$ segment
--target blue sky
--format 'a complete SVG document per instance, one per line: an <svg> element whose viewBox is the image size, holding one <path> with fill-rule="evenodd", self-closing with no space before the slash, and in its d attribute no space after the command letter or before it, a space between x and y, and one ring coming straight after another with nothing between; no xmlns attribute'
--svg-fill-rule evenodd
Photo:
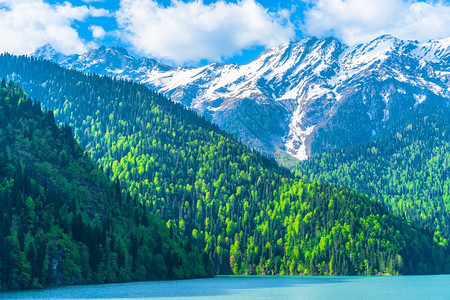
<svg viewBox="0 0 450 300"><path fill-rule="evenodd" d="M0 0L0 52L10 52L16 54L29 54L45 44L50 44L57 50L67 54L84 52L102 45L120 45L134 55L151 57L173 65L201 65L212 62L226 63L230 62L245 63L251 61L263 50L280 44L310 36L333 36L350 46L365 42L384 34L391 34L399 38L423 41L450 37L450 0L425 1L411 0L283 0L279 1L261 0L123 0L119 1L103 0Z"/></svg>
<svg viewBox="0 0 450 300"><path fill-rule="evenodd" d="M292 22L300 22L302 18L302 14L307 6L306 2L290 0L279 1L261 0L254 1L270 13L276 13L282 10L289 10L290 15L289 20ZM266 45L255 44L238 50L235 54L217 59L196 59L186 62L196 65L203 65L212 62L216 62L227 63L231 62L236 63L246 63L256 58L266 47ZM77 22L78 31L83 39L88 40L92 39L92 33L89 27L93 25L101 26L107 31L114 31L119 27L115 18L106 17L102 18L89 18L88 22ZM74 5L89 5L96 8L103 8L113 12L120 10L120 1L87 1L87 3L81 0L69 1ZM142 56L153 56L139 51L135 53L134 49L128 44L119 39L115 36L111 35L107 35L102 41L102 45L119 45L127 49L134 54ZM161 6L167 8L173 4L172 0L158 0L157 3ZM304 37L303 32L294 26L295 35L292 39L300 39ZM218 2L217 0L204 0L202 3L207 6L211 6ZM240 1L223 1L226 3L237 3ZM52 3L61 3L61 1L48 1ZM184 2L194 2L185 0ZM169 59L168 64L172 63ZM184 62L177 62L182 64Z"/></svg>

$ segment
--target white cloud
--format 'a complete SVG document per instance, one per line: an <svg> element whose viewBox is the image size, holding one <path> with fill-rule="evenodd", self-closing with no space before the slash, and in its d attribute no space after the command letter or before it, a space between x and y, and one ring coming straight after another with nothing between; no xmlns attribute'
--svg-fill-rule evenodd
<svg viewBox="0 0 450 300"><path fill-rule="evenodd" d="M91 30L93 38L100 39L102 39L106 34L106 32L102 26L93 25L89 27L89 30Z"/></svg>
<svg viewBox="0 0 450 300"><path fill-rule="evenodd" d="M142 54L179 63L196 62L205 59L212 61L217 61L238 54L244 49L254 46L272 46L292 39L295 35L293 27L289 22L286 10L275 13L270 13L264 8L253 0L242 0L235 3L227 3L221 0L211 4L207 5L201 0L186 3L178 0L173 0L170 6L165 7L152 0L121 0L120 9L116 14L117 21L121 30L121 35L124 40L132 45L136 51Z"/></svg>
<svg viewBox="0 0 450 300"><path fill-rule="evenodd" d="M74 6L66 1L64 4L51 5L41 0L0 0L0 52L8 52L16 54L30 54L38 48L46 44L50 44L58 51L68 54L85 52L87 48L86 42L79 37L78 32L72 27L73 21L83 21L89 16L106 16L110 14L107 10L91 8L86 6Z"/></svg>
<svg viewBox="0 0 450 300"><path fill-rule="evenodd" d="M425 41L425 40L446 38L450 36L450 7L447 2L420 2L416 0L409 1L397 0L314 0L310 1L311 8L305 13L304 32L309 35L323 36L332 35L340 39L345 43L352 45L365 42L384 34L390 34L402 39Z"/></svg>

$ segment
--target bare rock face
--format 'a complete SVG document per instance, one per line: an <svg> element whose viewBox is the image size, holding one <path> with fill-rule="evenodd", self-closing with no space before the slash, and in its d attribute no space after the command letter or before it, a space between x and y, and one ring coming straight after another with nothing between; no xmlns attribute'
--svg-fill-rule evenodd
<svg viewBox="0 0 450 300"><path fill-rule="evenodd" d="M143 83L176 101L196 111L245 143L267 154L278 158L289 155L296 159L303 160L315 153L341 148L369 140L405 125L418 115L435 114L449 119L450 95L450 38L422 43L400 40L386 34L370 42L350 48L333 38L308 38L297 42L293 42L265 51L254 61L246 65L230 64L226 65L212 64L200 68L170 67L148 58L136 59L120 48L100 48L81 55L65 56L47 46L35 52L36 57L53 60L63 66L83 71L123 77Z"/></svg>

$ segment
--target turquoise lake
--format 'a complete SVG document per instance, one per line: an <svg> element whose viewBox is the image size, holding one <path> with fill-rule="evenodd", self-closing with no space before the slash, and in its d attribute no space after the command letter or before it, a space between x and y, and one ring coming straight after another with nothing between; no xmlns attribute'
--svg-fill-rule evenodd
<svg viewBox="0 0 450 300"><path fill-rule="evenodd" d="M450 275L435 275L431 276L407 276L393 277L383 276L371 277L283 276L219 276L214 278L176 281L142 282L115 284L63 287L40 290L0 293L0 299L144 299L148 298L167 299L450 299Z"/></svg>

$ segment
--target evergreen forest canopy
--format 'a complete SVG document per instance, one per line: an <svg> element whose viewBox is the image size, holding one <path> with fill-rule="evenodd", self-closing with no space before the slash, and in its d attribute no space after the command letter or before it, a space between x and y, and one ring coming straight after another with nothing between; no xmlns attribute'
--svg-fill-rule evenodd
<svg viewBox="0 0 450 300"><path fill-rule="evenodd" d="M401 90L408 89L404 84L396 82L396 80L390 80L384 81L382 85L376 78L371 78L369 74L369 80L354 90L349 91L350 96L349 101L344 101L336 112L332 117L332 121L319 129L311 145L311 154L320 156L322 152L326 156L328 152L337 151L341 149L347 149L351 145L357 147L356 141L361 144L385 137L392 136L412 123L413 121L421 118L430 117L446 122L450 122L450 102L447 98L428 92L423 92L427 100L417 105L415 97L405 97ZM386 91L386 87L391 91L397 91L389 95L389 104L386 104L382 96ZM368 101L376 110L368 112ZM389 113L384 120L385 110ZM373 120L368 115L374 114ZM413 93L423 93L419 90ZM372 135L374 129L377 135Z"/></svg>
<svg viewBox="0 0 450 300"><path fill-rule="evenodd" d="M330 182L342 186L348 186L383 201L393 212L427 228L434 232L436 242L447 245L450 234L450 126L448 122L434 117L422 117L413 122L405 128L394 134L375 141L345 149L316 155L309 160L299 164L295 171L306 180Z"/></svg>
<svg viewBox="0 0 450 300"><path fill-rule="evenodd" d="M55 64L26 57L6 55L0 56L0 75L18 81L29 94L39 98L45 107L54 110L56 119L73 127L76 138L92 159L103 167L113 180L119 180L126 191L141 202L148 211L166 220L170 228L205 251L212 260L216 273L225 274L417 274L449 272L448 249L434 242L432 233L409 224L401 218L391 215L384 206L366 196L346 188L337 188L329 184L305 183L270 159L250 149L194 113L139 84L95 75L84 75L76 71L64 69Z"/></svg>
<svg viewBox="0 0 450 300"><path fill-rule="evenodd" d="M85 154L74 139L70 127L56 127L52 111L42 112L40 103L31 101L25 93L10 82L7 86L3 80L0 89L0 208L0 289L36 288L57 284L70 284L115 282L135 280L155 280L205 277L211 274L210 260L198 248L184 241L166 226L163 221L152 215L139 203L128 195L122 194L119 182L112 183L101 170Z"/></svg>

